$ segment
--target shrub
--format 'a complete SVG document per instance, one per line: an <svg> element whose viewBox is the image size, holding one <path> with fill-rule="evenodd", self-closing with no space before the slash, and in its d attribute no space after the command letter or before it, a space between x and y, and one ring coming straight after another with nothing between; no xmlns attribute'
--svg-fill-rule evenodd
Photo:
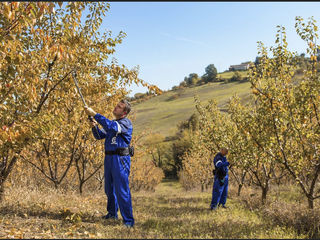
<svg viewBox="0 0 320 240"><path fill-rule="evenodd" d="M320 209L314 209L312 210L307 208L307 207L297 203L293 204L291 203L277 202L277 201L272 203L269 207L265 209L263 214L267 217L272 219L273 223L276 225L282 225L288 227L292 227L297 230L298 234L307 234L311 238L315 238L319 239L320 235Z"/></svg>

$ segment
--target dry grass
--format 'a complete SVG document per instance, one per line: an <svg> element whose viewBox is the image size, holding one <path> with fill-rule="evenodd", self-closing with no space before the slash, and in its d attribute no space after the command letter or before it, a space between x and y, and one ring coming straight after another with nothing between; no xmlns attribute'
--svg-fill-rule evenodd
<svg viewBox="0 0 320 240"><path fill-rule="evenodd" d="M132 192L133 208L136 224L133 229L127 229L122 225L120 212L118 221L107 221L99 218L105 213L106 199L103 191L87 193L81 196L74 192L63 193L55 190L49 190L42 192L26 188L7 189L5 200L0 206L0 238L136 238L307 238L307 232L295 230L295 225L287 221L288 225L282 224L285 213L275 222L276 205L273 212L269 209L268 216L264 216L262 210L248 208L241 199L235 197L235 188L231 187L228 201L229 209L219 209L213 212L208 210L211 197L211 189L205 192L196 190L185 192L177 181L164 181L157 187L155 192Z"/></svg>
<svg viewBox="0 0 320 240"><path fill-rule="evenodd" d="M273 184L268 196L267 201L265 205L262 205L261 200L261 192L259 188L246 187L243 189L240 197L236 197L239 202L247 209L256 213L264 219L272 222L274 226L279 226L294 229L296 233L300 236L304 235L308 238L320 239L320 201L314 201L315 206L313 210L308 209L307 199L301 192L300 188L295 185L286 184L278 186ZM237 190L235 186L232 186L229 192L231 196L236 196Z"/></svg>

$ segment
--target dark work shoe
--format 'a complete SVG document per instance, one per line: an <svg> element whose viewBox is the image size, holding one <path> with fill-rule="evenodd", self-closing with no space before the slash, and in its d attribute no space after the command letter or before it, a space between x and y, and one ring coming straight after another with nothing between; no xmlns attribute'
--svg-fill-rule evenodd
<svg viewBox="0 0 320 240"><path fill-rule="evenodd" d="M220 205L221 208L227 209L228 207L224 205Z"/></svg>
<svg viewBox="0 0 320 240"><path fill-rule="evenodd" d="M107 215L103 216L102 215L102 219L108 220L107 219L117 220L119 218L115 216L114 216L109 213Z"/></svg>

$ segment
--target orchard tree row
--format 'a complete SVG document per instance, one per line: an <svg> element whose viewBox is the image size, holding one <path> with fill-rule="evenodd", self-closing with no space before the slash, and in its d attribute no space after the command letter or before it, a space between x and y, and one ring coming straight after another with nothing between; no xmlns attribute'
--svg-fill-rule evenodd
<svg viewBox="0 0 320 240"><path fill-rule="evenodd" d="M239 185L239 195L246 178L260 187L262 192L262 203L266 201L271 181L279 182L281 178L289 178L297 184L307 199L309 208L313 208L315 200L320 198L320 185L319 181L320 169L320 76L317 70L319 63L317 57L320 45L316 45L318 38L318 30L315 19L310 18L306 23L301 17L297 17L295 27L297 33L307 45L307 53L310 57L311 62L303 72L301 80L294 77L299 66L297 53L288 51L285 30L282 26L277 27L275 46L267 48L260 41L258 46L259 64L251 66L248 76L252 91L250 103L242 104L237 96L232 97L228 105L228 113L221 113L215 100L211 100L208 104L202 104L196 97L196 107L199 114L199 128L190 133L191 139L191 147L184 155L182 162L182 169L179 173L180 179L187 189L199 184L205 185L212 180L213 154L218 152L220 147L224 146L229 148L229 160L233 166L229 169Z"/></svg>
<svg viewBox="0 0 320 240"><path fill-rule="evenodd" d="M59 186L69 173L70 169L77 169L80 186L96 173L103 163L102 148L102 143L96 143L91 135L89 125L83 110L83 106L75 87L72 77L76 77L78 81L88 105L93 107L96 111L104 114L111 113L115 104L127 95L126 87L132 84L140 84L147 87L152 92L161 93L158 88L138 78L138 68L129 69L123 65L118 64L116 60L110 58L115 51L115 47L122 42L126 34L122 32L113 37L111 31L106 30L99 32L103 18L110 8L109 4L104 2L9 2L2 2L0 6L0 145L0 200L3 196L5 184L12 171L16 169L15 174L25 175L29 168L18 169L19 161L28 162L30 167L37 169L46 179L52 182L55 187ZM85 9L88 15L83 16Z"/></svg>

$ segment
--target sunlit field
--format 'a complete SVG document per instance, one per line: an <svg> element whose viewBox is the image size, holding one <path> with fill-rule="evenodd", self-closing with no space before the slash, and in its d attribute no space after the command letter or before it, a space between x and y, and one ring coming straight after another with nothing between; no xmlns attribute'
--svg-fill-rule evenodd
<svg viewBox="0 0 320 240"><path fill-rule="evenodd" d="M314 211L313 218L306 218L310 215L301 201L300 195L296 193L296 188L291 192L282 188L279 195L276 190L271 195L270 201L264 208L260 204L260 192L249 188L244 188L240 197L236 197L236 188L231 186L227 203L229 209L219 209L215 211L210 211L209 206L211 198L211 187L203 192L196 189L191 191L185 191L177 181L165 180L152 192L132 192L134 217L136 222L134 229L127 229L122 225L121 216L119 211L119 220L102 220L101 216L105 214L106 198L102 190L95 192L88 192L81 196L77 193L64 193L52 190L44 192L30 191L26 188L16 189L8 189L4 202L0 206L0 238L7 238L296 238L319 237L319 227L312 229L319 224L319 211Z"/></svg>

